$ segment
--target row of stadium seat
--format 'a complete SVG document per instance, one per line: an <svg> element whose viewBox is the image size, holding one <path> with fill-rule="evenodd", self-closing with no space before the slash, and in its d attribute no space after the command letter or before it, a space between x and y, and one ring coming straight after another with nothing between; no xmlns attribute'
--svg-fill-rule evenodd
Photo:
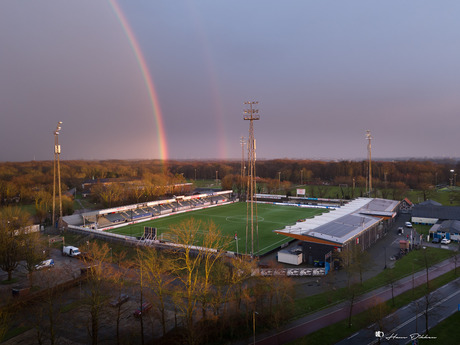
<svg viewBox="0 0 460 345"><path fill-rule="evenodd" d="M212 198L183 200L151 207L144 207L118 213L107 214L98 218L98 227L101 228L107 227L133 220L151 217L157 215L167 212L171 212L177 209L186 209L204 205L210 203L223 202L228 199L224 196L213 196Z"/></svg>

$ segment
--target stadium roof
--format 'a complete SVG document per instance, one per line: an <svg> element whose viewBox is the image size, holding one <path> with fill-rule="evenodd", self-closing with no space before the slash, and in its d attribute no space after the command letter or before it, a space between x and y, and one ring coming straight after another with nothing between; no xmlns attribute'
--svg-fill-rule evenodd
<svg viewBox="0 0 460 345"><path fill-rule="evenodd" d="M284 229L275 232L306 241L335 245L342 245L360 233L381 221L382 218L393 218L396 214L395 210L399 203L398 201L384 199L364 198L358 198L339 208L307 220L303 222L298 222L292 226L288 226Z"/></svg>

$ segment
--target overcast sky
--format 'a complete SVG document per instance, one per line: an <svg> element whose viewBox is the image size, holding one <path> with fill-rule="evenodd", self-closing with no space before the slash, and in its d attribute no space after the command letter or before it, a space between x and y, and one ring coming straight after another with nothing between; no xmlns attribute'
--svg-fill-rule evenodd
<svg viewBox="0 0 460 345"><path fill-rule="evenodd" d="M157 124L138 60L113 7L118 4L139 45L155 86L162 114L169 159L239 159L241 155L240 136L248 137L249 122L243 120L244 101L259 101L260 120L254 123L258 158L347 159L366 159L365 130L372 130L372 157L459 157L460 99L460 1L389 0L385 1L247 0L218 1L214 0L120 0L116 3L96 0L23 0L1 0L0 8L0 161L53 160L53 132L58 121L64 121L59 139L62 149L61 159L118 159L161 158Z"/></svg>

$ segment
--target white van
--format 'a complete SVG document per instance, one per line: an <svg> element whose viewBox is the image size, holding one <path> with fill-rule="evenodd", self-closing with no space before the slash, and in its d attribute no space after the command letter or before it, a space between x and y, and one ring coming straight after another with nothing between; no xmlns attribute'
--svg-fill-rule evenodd
<svg viewBox="0 0 460 345"><path fill-rule="evenodd" d="M72 246L64 246L62 251L62 255L66 256L65 255L73 257L79 256L81 253L80 254L79 248Z"/></svg>

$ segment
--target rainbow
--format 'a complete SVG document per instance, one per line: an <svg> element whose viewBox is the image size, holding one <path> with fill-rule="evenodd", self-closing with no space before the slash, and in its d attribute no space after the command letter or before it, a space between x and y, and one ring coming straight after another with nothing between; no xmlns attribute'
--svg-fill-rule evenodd
<svg viewBox="0 0 460 345"><path fill-rule="evenodd" d="M115 15L119 21L135 55L137 61L146 86L156 123L159 152L161 161L167 161L168 155L166 136L164 128L162 113L160 107L157 93L150 73L144 57L132 29L124 16L118 3L114 0L108 0Z"/></svg>

